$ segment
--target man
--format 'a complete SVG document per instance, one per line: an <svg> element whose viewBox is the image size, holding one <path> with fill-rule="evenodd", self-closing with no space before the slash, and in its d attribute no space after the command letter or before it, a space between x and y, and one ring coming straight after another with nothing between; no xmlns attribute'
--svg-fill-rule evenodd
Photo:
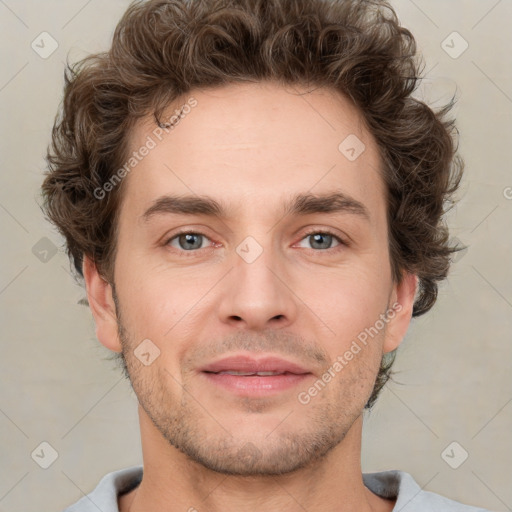
<svg viewBox="0 0 512 512"><path fill-rule="evenodd" d="M116 354L138 398L144 465L108 473L93 492L66 510L112 512L232 510L271 511L472 511L477 509L420 489L411 475L397 470L362 475L360 461L363 411L371 408L388 377L395 353L413 317L429 311L436 299L438 282L447 276L452 249L443 220L444 206L460 181L462 165L455 153L447 107L437 114L411 96L418 76L414 39L385 2L306 0L152 0L132 4L117 26L110 51L86 59L68 72L61 116L56 121L43 190L47 215L60 229L79 277L83 276L99 342Z"/></svg>

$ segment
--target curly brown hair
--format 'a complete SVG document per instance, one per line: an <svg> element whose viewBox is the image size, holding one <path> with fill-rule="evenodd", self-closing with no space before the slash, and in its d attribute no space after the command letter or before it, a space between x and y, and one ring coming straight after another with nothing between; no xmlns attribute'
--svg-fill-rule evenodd
<svg viewBox="0 0 512 512"><path fill-rule="evenodd" d="M132 2L117 25L109 51L88 56L74 65L66 64L63 102L56 117L46 157L48 168L42 188L45 214L65 238L69 257L81 281L84 254L92 258L103 278L112 283L116 244L119 206L123 191L122 183L100 201L95 192L107 183L126 160L129 133L138 119L152 114L157 125L162 126L161 115L170 102L193 90L238 82L273 81L283 85L311 85L333 89L347 96L358 108L379 148L387 191L389 252L395 282L401 282L403 271L417 275L419 285L412 316L424 315L436 301L439 282L447 276L451 253L459 249L450 245L448 231L443 218L462 177L463 162L456 152L454 121L447 118L454 99L436 112L412 96L418 85L423 66L412 33L401 26L393 9L386 1L365 0L150 0ZM367 409L372 406L380 390L390 376L395 351L384 356Z"/></svg>

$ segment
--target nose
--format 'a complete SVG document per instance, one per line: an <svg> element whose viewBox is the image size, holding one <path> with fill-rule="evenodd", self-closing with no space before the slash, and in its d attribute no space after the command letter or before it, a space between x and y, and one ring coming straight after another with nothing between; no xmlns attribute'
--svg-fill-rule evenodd
<svg viewBox="0 0 512 512"><path fill-rule="evenodd" d="M250 258L246 258L242 252L233 255L233 267L224 280L222 292L218 311L222 322L235 327L254 330L262 330L270 328L286 328L296 320L298 306L296 297L287 274L285 262L269 249L263 251L253 262Z"/></svg>

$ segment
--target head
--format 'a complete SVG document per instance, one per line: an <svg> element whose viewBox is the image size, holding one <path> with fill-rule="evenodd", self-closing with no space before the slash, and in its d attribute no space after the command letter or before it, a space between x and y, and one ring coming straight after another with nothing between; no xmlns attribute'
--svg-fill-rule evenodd
<svg viewBox="0 0 512 512"><path fill-rule="evenodd" d="M463 172L452 139L453 122L446 118L450 105L436 112L413 96L420 73L413 35L400 25L389 4L375 1L161 0L133 3L117 26L110 51L89 57L66 70L63 106L55 123L47 159L50 168L43 184L44 210L66 239L67 249L79 279L84 278L99 340L118 356L147 416L169 444L209 468L234 474L283 473L305 465L336 447L362 412L372 406L389 376L396 349L403 339L411 318L426 313L436 301L438 285L447 275L451 251L443 216ZM272 396L251 397L217 388L206 369L227 354L275 354L306 370L297 384Z"/></svg>

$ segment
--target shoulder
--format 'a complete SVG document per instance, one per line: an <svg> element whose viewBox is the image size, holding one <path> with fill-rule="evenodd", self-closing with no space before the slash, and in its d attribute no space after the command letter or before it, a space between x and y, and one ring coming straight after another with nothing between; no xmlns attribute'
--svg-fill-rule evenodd
<svg viewBox="0 0 512 512"><path fill-rule="evenodd" d="M139 484L142 478L143 466L139 465L111 472L107 474L102 478L93 491L86 495L76 502L65 509L63 512L98 512L99 509L103 512L119 512L118 507L118 495L122 493L127 492Z"/></svg>
<svg viewBox="0 0 512 512"><path fill-rule="evenodd" d="M363 473L363 481L366 487L379 496L387 498L396 498L396 503L393 510L404 512L428 512L432 511L439 512L492 512L485 509L472 506L461 503L435 493L423 490L409 473L397 470L392 470L374 473Z"/></svg>

